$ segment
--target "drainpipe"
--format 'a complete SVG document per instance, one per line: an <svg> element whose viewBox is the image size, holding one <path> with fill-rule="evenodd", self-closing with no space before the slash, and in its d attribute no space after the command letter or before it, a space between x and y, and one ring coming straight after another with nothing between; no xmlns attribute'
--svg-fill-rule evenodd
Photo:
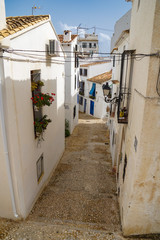
<svg viewBox="0 0 160 240"><path fill-rule="evenodd" d="M2 89L2 79L4 76L3 66L1 64L0 69L1 67L0 72L1 72L0 75L0 117L2 133L3 138L4 148L5 157L7 168L8 177L9 185L10 190L11 198L13 213L15 218L18 218L17 210L16 209L15 196L13 188L13 181L11 173L11 167L9 155L8 148L7 138L6 131L5 120L3 104ZM0 54L2 58L2 56L4 54ZM2 64L3 60L3 58L1 61Z"/></svg>

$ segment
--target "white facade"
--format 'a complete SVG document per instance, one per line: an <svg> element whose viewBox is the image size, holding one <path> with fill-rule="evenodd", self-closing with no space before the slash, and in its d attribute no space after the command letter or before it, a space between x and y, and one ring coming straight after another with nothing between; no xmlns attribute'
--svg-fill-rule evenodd
<svg viewBox="0 0 160 240"><path fill-rule="evenodd" d="M0 180L0 216L6 218L26 218L40 193L44 187L56 166L62 155L64 150L64 120L65 116L64 107L64 55L62 52L58 63L55 61L56 57L48 58L45 54L42 61L42 57L29 56L29 53L18 53L12 52L10 53L1 51L0 66L0 96L3 101L1 104L0 135L0 167L1 171ZM13 49L45 51L50 39L57 40L57 36L53 27L50 19L38 23L0 40L0 48L6 48ZM39 143L34 134L33 115L33 108L31 99L32 95L31 88L31 71L39 70L41 74L41 79L44 83L43 92L55 92L55 100L51 106L43 107L43 114L47 114L52 121L46 130L44 136L44 140ZM44 172L39 182L37 178L37 161L43 153Z"/></svg>
<svg viewBox="0 0 160 240"><path fill-rule="evenodd" d="M91 34L85 34L85 36L83 37L79 37L78 40L79 50L82 54L83 55L91 55L91 57L94 53L98 53L99 48L98 43L98 35L95 35L95 33Z"/></svg>
<svg viewBox="0 0 160 240"><path fill-rule="evenodd" d="M77 44L77 35L71 35L71 31L64 31L64 35L58 35L63 37L61 42L66 56L65 61L65 117L69 122L69 130L71 134L78 123L79 113L79 94L78 90L79 84L79 68L76 61L75 48Z"/></svg>
<svg viewBox="0 0 160 240"><path fill-rule="evenodd" d="M96 83L96 97L95 99L91 99L89 96L89 93L92 88L92 82L91 82L87 80L98 75L102 74L111 70L111 62L109 61L107 62L99 62L81 65L80 67L80 93L79 91L80 97L79 108L81 112L85 112L86 114L90 114L96 116L94 117L102 118L106 117L106 109L108 105L109 104L105 103L102 89L102 84L100 84ZM91 109L91 103L92 104L93 112ZM81 91L82 89L82 85L84 91Z"/></svg>
<svg viewBox="0 0 160 240"><path fill-rule="evenodd" d="M112 82L116 82L117 83L113 84L112 93L112 99L115 97L119 97L119 85L120 81L121 61L121 55L118 55L124 52L122 51L127 50L128 50L129 40L129 31L123 31L120 35L119 39L117 39L116 43L115 43L113 52L112 53L115 58L114 66L112 69ZM116 115L117 108L117 104L110 104L110 121L108 122L110 130L110 147L112 159L112 166L115 167L117 166L117 146L119 141L121 141L122 125L117 123L117 113Z"/></svg>
<svg viewBox="0 0 160 240"><path fill-rule="evenodd" d="M116 44L116 43L120 36L123 31L130 29L131 14L131 10L130 10L120 18L116 23L114 27L114 33L111 39L111 51L112 51Z"/></svg>
<svg viewBox="0 0 160 240"><path fill-rule="evenodd" d="M160 233L160 203L159 199L160 193L160 180L159 176L160 170L160 153L159 149L160 135L160 126L159 122L160 116L160 103L159 66L160 33L158 29L160 18L160 0L151 0L133 0L131 18L130 31L128 41L129 43L125 50L128 48L129 52L125 52L125 60L122 60L124 66L120 68L120 76L121 83L125 83L125 87L130 91L126 100L123 94L121 103L124 103L127 108L128 113L125 124L120 119L115 142L116 149L115 154L115 158L117 161L117 179L118 185L117 190L119 198L121 222L124 236ZM123 46L124 42L118 48L118 52ZM129 58L127 65L127 53ZM143 57L137 53L144 54ZM119 104L117 109L122 106ZM117 124L115 119L115 125Z"/></svg>

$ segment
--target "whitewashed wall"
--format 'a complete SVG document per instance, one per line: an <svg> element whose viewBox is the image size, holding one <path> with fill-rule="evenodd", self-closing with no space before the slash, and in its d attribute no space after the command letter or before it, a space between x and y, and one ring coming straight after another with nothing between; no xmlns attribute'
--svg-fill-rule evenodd
<svg viewBox="0 0 160 240"><path fill-rule="evenodd" d="M78 90L77 81L76 82L76 89L75 86L75 76L76 74L78 80L79 70L79 68L75 68L75 60L74 62L75 56L74 50L76 43L77 45L77 38L70 43L68 44L63 44L63 48L65 53L66 53L65 66L65 117L69 122L69 129L71 134L78 123L79 113L79 105L77 101ZM73 110L75 105L76 107L76 115L74 119L73 117Z"/></svg>
<svg viewBox="0 0 160 240"><path fill-rule="evenodd" d="M11 169L13 181L13 185L17 211L19 218L25 218L28 214L45 184L48 180L50 175L55 168L64 150L64 76L64 63L33 63L29 61L12 61L4 60L4 77L3 81L4 97L4 103L8 142L9 154L11 165ZM44 134L44 140L39 145L34 136L33 113L31 97L32 97L30 71L39 69L41 72L41 79L45 85L42 89L43 92L56 93L55 100L51 106L43 108L43 114L47 114L52 120ZM31 27L31 29L23 34L19 35L19 33L11 36L10 47L14 49L29 49L46 51L46 46L45 45L49 43L49 39L55 39L57 38L50 22L48 21L47 23L40 25L36 28ZM0 190L1 194L0 199L0 217L6 217L13 218L15 217L11 211L11 203L7 197L6 190L8 188L7 177L5 171L0 176L0 182L2 182L6 185L0 185ZM39 184L38 184L37 180L36 163L42 152L44 155L44 174ZM2 162L2 167L6 170L5 161ZM57 60L64 60L63 53L62 56ZM10 54L11 57L18 58L18 56ZM5 196L6 202L4 200L1 196ZM1 143L1 148L3 152L3 146ZM1 135L0 142L2 142L2 137Z"/></svg>

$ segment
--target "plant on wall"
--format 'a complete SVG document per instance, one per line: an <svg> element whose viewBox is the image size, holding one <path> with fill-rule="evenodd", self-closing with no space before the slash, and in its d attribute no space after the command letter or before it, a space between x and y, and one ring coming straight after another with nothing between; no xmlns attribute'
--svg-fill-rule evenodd
<svg viewBox="0 0 160 240"><path fill-rule="evenodd" d="M48 125L51 121L51 119L47 118L47 115L44 115L41 120L37 120L37 118L34 122L35 130L36 134L36 138L37 136L39 139L40 135L42 138L43 133L46 129Z"/></svg>
<svg viewBox="0 0 160 240"><path fill-rule="evenodd" d="M71 136L70 135L69 126L69 122L66 118L65 121L65 137Z"/></svg>
<svg viewBox="0 0 160 240"><path fill-rule="evenodd" d="M55 96L54 92L53 94L52 92L51 95L49 93L45 94L40 92L38 93L31 98L32 102L33 100L33 105L37 107L38 109L46 105L49 106L51 105L54 100L53 96Z"/></svg>
<svg viewBox="0 0 160 240"><path fill-rule="evenodd" d="M32 92L33 91L37 89L39 87L45 86L44 85L44 83L40 80L39 80L35 82L33 81L32 80L31 87Z"/></svg>
<svg viewBox="0 0 160 240"><path fill-rule="evenodd" d="M35 74L39 79L36 78L36 81L32 80L35 79L32 77L31 84L32 98L31 98L33 106L34 120L35 137L39 139L37 140L44 140L43 138L43 134L46 129L48 125L51 121L51 119L49 119L47 115L42 116L42 107L45 106L49 106L53 103L55 94L54 93L48 94L50 93L42 93L41 91L41 87L44 86L44 83L40 80L40 74L37 74L37 71ZM32 76L35 76L34 75L33 70L32 72Z"/></svg>

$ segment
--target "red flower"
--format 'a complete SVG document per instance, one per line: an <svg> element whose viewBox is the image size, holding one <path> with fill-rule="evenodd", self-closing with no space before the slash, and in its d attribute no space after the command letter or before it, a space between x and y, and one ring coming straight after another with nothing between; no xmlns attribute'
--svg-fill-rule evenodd
<svg viewBox="0 0 160 240"><path fill-rule="evenodd" d="M32 96L31 100L35 99L33 98Z"/></svg>
<svg viewBox="0 0 160 240"><path fill-rule="evenodd" d="M41 97L41 101L42 100L45 98Z"/></svg>

